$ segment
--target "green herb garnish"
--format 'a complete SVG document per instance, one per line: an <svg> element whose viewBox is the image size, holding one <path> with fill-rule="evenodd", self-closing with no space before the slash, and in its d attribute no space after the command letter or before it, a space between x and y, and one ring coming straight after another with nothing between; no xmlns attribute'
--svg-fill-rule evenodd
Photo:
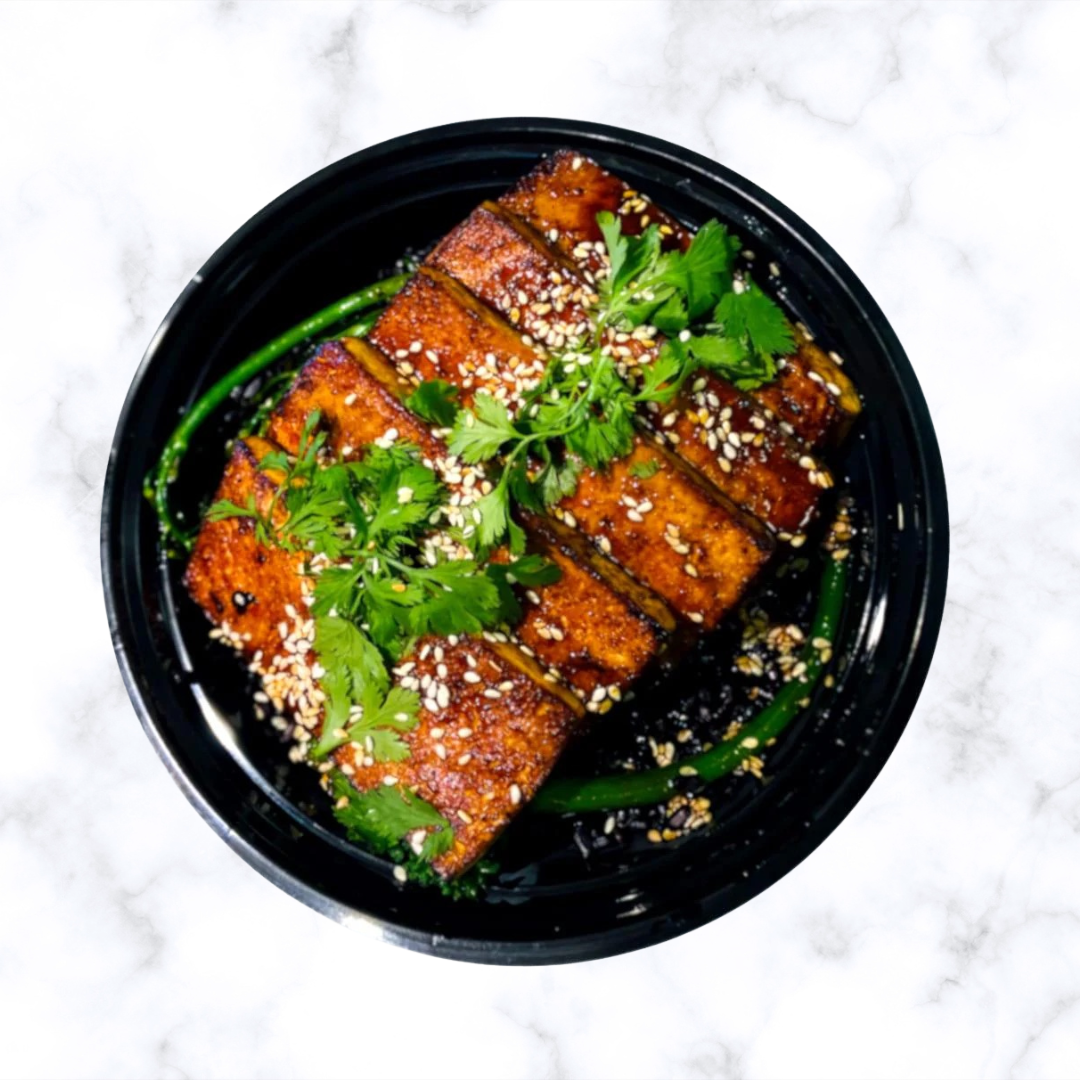
<svg viewBox="0 0 1080 1080"><path fill-rule="evenodd" d="M524 534L511 515L514 503L541 512L573 493L582 467L601 469L632 450L641 405L670 403L691 373L702 368L732 380L739 389L752 389L776 375L775 353L790 352L796 343L782 310L744 274L736 275L734 265L740 242L715 220L700 228L686 252L662 252L658 226L650 226L640 237L622 236L620 219L605 211L596 216L610 257L610 273L600 282L588 340L571 342L551 358L541 383L527 394L516 416L491 394L477 393L471 408L458 410L449 439L450 451L472 464L502 459L502 469L492 491L476 505L480 518L470 544L480 553L508 537L512 551L524 548ZM634 367L615 358L607 346L608 331L629 331L647 323L668 335L652 361ZM445 383L430 392L437 399Z"/></svg>
<svg viewBox="0 0 1080 1080"><path fill-rule="evenodd" d="M416 726L420 695L392 685L387 665L400 659L420 636L478 633L521 616L511 584L532 585L557 579L559 570L538 556L527 556L509 565L483 564L452 549L448 554L432 532L448 501L448 491L412 445L370 446L358 462L324 462L326 433L318 431L320 416L316 411L306 421L295 457L277 450L264 456L258 467L283 474L268 508L260 514L253 497L244 506L222 500L209 507L208 521L237 517L253 519L259 542L307 556L315 582L311 613L315 621L314 647L323 671L319 681L326 698L322 734L308 752L317 761L345 742L357 741L375 761L399 761L409 753L401 735Z"/></svg>
<svg viewBox="0 0 1080 1080"><path fill-rule="evenodd" d="M454 834L449 822L432 806L418 796L394 786L383 786L364 792L359 791L340 773L332 777L332 793L335 800L334 814L352 840L361 842L377 853L386 854L405 842L422 859L429 862L448 851L453 846ZM423 833L422 841L417 834Z"/></svg>
<svg viewBox="0 0 1080 1080"><path fill-rule="evenodd" d="M423 381L404 401L405 405L422 419L438 427L448 427L453 425L460 407L457 401L459 388L439 379Z"/></svg>
<svg viewBox="0 0 1080 1080"><path fill-rule="evenodd" d="M649 479L656 475L661 466L659 460L655 458L647 461L636 462L629 467L629 474L639 479Z"/></svg>

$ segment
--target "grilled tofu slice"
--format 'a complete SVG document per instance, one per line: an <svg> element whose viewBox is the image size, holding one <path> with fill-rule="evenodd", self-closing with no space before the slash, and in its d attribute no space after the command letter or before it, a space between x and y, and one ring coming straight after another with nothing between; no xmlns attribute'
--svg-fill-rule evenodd
<svg viewBox="0 0 1080 1080"><path fill-rule="evenodd" d="M537 658L552 678L564 681L592 712L605 711L666 645L676 621L665 605L562 526L532 514L524 521L530 536L530 549L551 558L563 573L559 582L522 592L524 615L515 632L519 642ZM339 455L391 437L416 444L454 493L464 500L484 482L483 470L451 459L442 440L400 402L411 389L382 353L356 338L325 344L305 367L271 419L270 436L295 453L307 417L317 408L325 420L330 447Z"/></svg>
<svg viewBox="0 0 1080 1080"><path fill-rule="evenodd" d="M351 780L361 791L392 783L415 792L432 805L453 825L454 847L433 863L444 877L453 877L470 867L542 785L575 730L574 713L567 703L540 683L520 652L506 645L471 637L452 645L446 640L425 639L396 671L409 667L405 679L434 680L448 691L449 705L432 710L422 706L418 725L404 736L411 755L399 763L369 764L362 749L351 744L338 750L337 762L352 769Z"/></svg>
<svg viewBox="0 0 1080 1080"><path fill-rule="evenodd" d="M422 268L390 304L369 334L368 340L393 361L399 373L423 381L439 378L459 387L463 403L470 404L476 391L483 390L506 402L513 413L520 406L523 394L538 384L547 366L547 351L530 345L506 322L452 278L426 267Z"/></svg>
<svg viewBox="0 0 1080 1080"><path fill-rule="evenodd" d="M687 465L664 448L638 439L629 455L611 462L603 473L585 468L579 478L576 492L553 507L553 514L587 534L601 549L660 595L674 610L699 628L712 629L729 610L733 609L774 549L771 537L757 520L724 502L701 481Z"/></svg>
<svg viewBox="0 0 1080 1080"><path fill-rule="evenodd" d="M730 383L702 372L666 406L650 403L650 425L655 434L730 498L775 531L780 539L800 544L806 528L815 515L822 490L833 486L832 476L826 466L793 439L783 433L764 408L736 390Z"/></svg>
<svg viewBox="0 0 1080 1080"><path fill-rule="evenodd" d="M595 244L603 239L594 217L599 211L609 211L620 216L624 233L637 236L650 222L659 224L666 246L685 250L694 234L647 198L587 157L571 150L560 150L541 162L498 201L500 207L539 231L565 258L573 261L579 271L595 274L605 263ZM853 384L834 360L800 331L797 353L784 359L776 382L752 392L752 397L784 423L797 438L812 449L837 442L844 437L862 407Z"/></svg>
<svg viewBox="0 0 1080 1080"><path fill-rule="evenodd" d="M579 273L572 260L547 246L535 230L494 203L484 203L440 242L429 255L426 265L456 280L487 305L502 313L511 324L533 341L558 349L574 338L584 338L589 330L588 308L598 300L589 271ZM624 343L628 356L647 352L648 346L632 339Z"/></svg>
<svg viewBox="0 0 1080 1080"><path fill-rule="evenodd" d="M476 860L542 783L570 737L582 706L564 690L546 684L536 663L510 643L492 638L424 639L394 671L397 683L421 690L425 697L419 724L404 736L412 756L400 762L374 762L359 745L346 744L334 756L360 791L397 783L430 802L453 825L454 846L433 864L443 876L455 876ZM245 655L260 674L276 708L296 707L305 730L316 731L322 719L310 651L314 631L305 601L312 583L303 573L303 557L259 544L251 520L233 518L203 524L185 578L190 594L229 641ZM253 494L261 511L269 510L277 480L258 468L258 462L275 444L251 438L237 443L216 496L244 505Z"/></svg>
<svg viewBox="0 0 1080 1080"><path fill-rule="evenodd" d="M555 506L552 515L577 529L685 619L708 628L714 626L737 599L769 555L773 545L766 531L755 518L743 513L672 456L639 437L630 456L601 472L585 469L576 492ZM497 314L440 272L421 272L391 303L372 332L371 339L389 356L408 358L409 371L424 379L441 378L460 387L466 405L480 389L504 399L513 411L541 373L546 359ZM683 536L678 543L692 553L692 559L677 560L665 536ZM656 491L655 505L665 507L663 516L630 509L651 501L648 491ZM655 460L658 471L651 481L641 481L632 472Z"/></svg>
<svg viewBox="0 0 1080 1080"><path fill-rule="evenodd" d="M501 207L532 225L551 243L580 267L594 273L605 265L604 257L592 247L602 237L596 222L596 214L605 210L621 217L622 233L637 236L652 222L659 226L664 247L686 250L692 238L692 232L649 200L647 196L636 191L588 157L570 149L562 149L544 159L512 188L497 200Z"/></svg>
<svg viewBox="0 0 1080 1080"><path fill-rule="evenodd" d="M525 513L524 523L529 535L530 549L552 561L562 573L559 583L523 592L525 615L515 630L520 643L552 671L560 673L589 712L606 713L657 655L666 649L677 624L668 606L586 542L580 534L548 518Z"/></svg>
<svg viewBox="0 0 1080 1080"><path fill-rule="evenodd" d="M779 419L783 430L796 437L809 448L818 449L837 444L845 437L862 408L860 399L851 381L832 357L814 343L804 327L796 326L797 353L779 361L775 380L751 392L755 400Z"/></svg>

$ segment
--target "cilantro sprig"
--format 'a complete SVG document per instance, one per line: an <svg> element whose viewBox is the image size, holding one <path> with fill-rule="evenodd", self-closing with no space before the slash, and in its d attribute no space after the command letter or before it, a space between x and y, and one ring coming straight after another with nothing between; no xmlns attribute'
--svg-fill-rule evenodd
<svg viewBox="0 0 1080 1080"><path fill-rule="evenodd" d="M655 224L636 237L621 234L621 219L603 211L596 216L609 256L609 272L600 280L587 341L576 341L552 357L540 384L526 395L515 417L503 402L486 393L477 394L470 409L458 409L442 385L423 384L409 401L417 411L438 400L441 424L448 425L454 412L449 444L452 452L472 464L501 459L502 469L492 490L476 507L480 519L471 542L479 552L507 538L515 551L524 547L524 534L512 516L513 504L541 512L574 492L582 467L602 469L632 449L640 406L670 403L690 374L702 368L731 379L739 389L750 390L776 376L775 356L792 351L796 343L782 309L734 264L742 245L725 227L714 219L701 228L685 252L662 250L662 236ZM616 361L608 344L610 331L628 332L647 323L668 336L651 361L634 367Z"/></svg>
<svg viewBox="0 0 1080 1080"><path fill-rule="evenodd" d="M345 828L350 839L363 843L378 854L390 854L397 846L411 841L414 836L421 841L412 849L428 863L451 849L455 838L449 821L430 804L419 797L397 787L380 786L369 791L360 792L341 773L335 773L331 781L335 816Z"/></svg>
<svg viewBox="0 0 1080 1080"><path fill-rule="evenodd" d="M606 211L596 215L609 254L610 272L599 284L600 302L597 326L627 330L648 323L669 336L678 336L690 362L731 379L739 389L750 390L775 377L775 356L793 352L796 343L789 323L780 307L745 272L735 272L735 261L742 243L715 219L702 226L685 252L662 252L658 225L651 225L638 237L622 236L620 220Z"/></svg>
<svg viewBox="0 0 1080 1080"><path fill-rule="evenodd" d="M420 461L419 450L408 444L368 448L359 462L326 461L326 433L319 430L320 414L313 411L304 427L295 457L277 450L262 457L259 469L282 475L268 507L260 512L252 495L246 505L220 500L208 509L208 521L237 517L253 519L259 542L306 556L315 582L311 613L315 622L314 648L321 668L320 684L326 700L321 734L308 753L319 761L345 742L359 742L374 761L401 761L409 752L402 736L417 724L420 695L392 685L388 665L400 659L420 636L476 633L520 617L521 611L511 585L553 580L559 571L534 554L506 566L449 554L432 538L433 523L439 522L450 495L435 473Z"/></svg>

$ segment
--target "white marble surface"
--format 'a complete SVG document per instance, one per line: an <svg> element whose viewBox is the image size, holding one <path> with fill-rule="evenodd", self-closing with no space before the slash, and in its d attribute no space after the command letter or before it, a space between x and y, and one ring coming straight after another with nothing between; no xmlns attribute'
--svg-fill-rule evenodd
<svg viewBox="0 0 1080 1080"><path fill-rule="evenodd" d="M2 471L8 742L0 766L0 1072L12 1077L873 1077L1070 1077L1080 1074L1080 438L1076 336L1078 4L385 3L369 4L0 5L0 301L9 449ZM773 192L830 240L875 294L909 352L936 421L949 483L953 545L949 598L936 659L910 728L872 791L813 858L747 907L684 938L626 957L567 968L496 970L422 958L344 931L277 891L231 853L189 807L142 736L120 681L105 625L96 552L100 493L114 422L145 344L175 295L212 250L264 203L329 161L398 133L462 118L534 114L589 118L653 132L714 157Z"/></svg>

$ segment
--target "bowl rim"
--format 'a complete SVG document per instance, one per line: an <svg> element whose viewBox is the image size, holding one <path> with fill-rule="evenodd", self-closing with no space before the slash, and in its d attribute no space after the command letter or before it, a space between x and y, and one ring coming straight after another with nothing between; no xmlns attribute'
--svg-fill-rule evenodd
<svg viewBox="0 0 1080 1080"><path fill-rule="evenodd" d="M915 373L894 331L865 286L839 255L815 230L777 199L732 170L697 153L651 135L593 122L537 117L510 117L465 121L418 130L369 146L321 169L292 186L251 217L226 239L186 284L155 331L130 384L116 427L103 491L100 542L102 577L110 636L127 693L147 737L184 795L208 824L247 863L288 894L342 924L412 950L456 959L503 964L542 964L572 962L615 955L681 935L715 919L764 891L805 859L847 817L880 773L910 718L926 678L937 641L946 596L949 555L949 522L944 470L930 414ZM284 869L223 818L189 775L158 727L153 707L140 688L129 633L122 617L118 543L118 457L140 389L172 327L199 289L251 236L286 207L339 174L436 140L512 140L523 135L571 145L583 136L612 148L647 152L673 170L690 174L707 185L736 190L762 217L780 226L814 256L860 309L896 373L903 390L905 408L919 434L914 450L925 482L924 533L926 551L908 660L892 697L880 760L846 779L841 809L830 816L827 826L810 829L796 849L756 874L754 887L719 913L702 904L699 916L674 920L663 914L586 935L534 942L447 937L422 931L341 903Z"/></svg>

